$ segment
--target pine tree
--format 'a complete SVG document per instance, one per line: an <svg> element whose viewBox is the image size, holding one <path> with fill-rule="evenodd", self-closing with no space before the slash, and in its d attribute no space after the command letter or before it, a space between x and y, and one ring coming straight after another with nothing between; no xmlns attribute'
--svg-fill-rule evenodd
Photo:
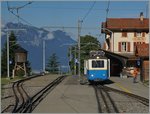
<svg viewBox="0 0 150 114"><path fill-rule="evenodd" d="M2 50L1 64L1 70L2 76L7 76L7 51L5 50L7 50L6 46L7 44L5 42L5 46Z"/></svg>
<svg viewBox="0 0 150 114"><path fill-rule="evenodd" d="M12 70L14 69L15 61L15 52L14 51L21 46L18 44L17 43L17 39L13 31L12 30L9 36L9 61L11 61L10 65L9 63L10 71L8 72L10 72L9 76L12 76ZM2 68L2 76L5 77L7 76L7 42L6 42L3 49L2 50L2 55L1 59L2 63L1 61L2 66L1 70ZM31 70L30 64L28 60L26 63L27 68L27 72L28 74Z"/></svg>
<svg viewBox="0 0 150 114"><path fill-rule="evenodd" d="M31 71L31 69L30 62L28 60L26 63L27 70L26 68L27 72L27 75L30 75Z"/></svg>
<svg viewBox="0 0 150 114"><path fill-rule="evenodd" d="M50 57L48 62L47 67L46 69L51 73L58 73L59 71L59 62L57 61L58 59L55 53L53 53Z"/></svg>

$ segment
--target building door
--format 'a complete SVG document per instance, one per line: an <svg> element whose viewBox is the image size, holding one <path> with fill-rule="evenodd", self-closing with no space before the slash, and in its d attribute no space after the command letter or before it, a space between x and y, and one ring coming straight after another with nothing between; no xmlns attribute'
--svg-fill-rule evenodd
<svg viewBox="0 0 150 114"><path fill-rule="evenodd" d="M142 64L142 77L143 81L149 80L149 61L148 60L144 60Z"/></svg>

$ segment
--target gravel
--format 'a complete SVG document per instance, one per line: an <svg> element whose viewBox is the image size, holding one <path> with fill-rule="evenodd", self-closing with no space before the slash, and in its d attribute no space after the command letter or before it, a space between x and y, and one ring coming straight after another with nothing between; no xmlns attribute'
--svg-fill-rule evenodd
<svg viewBox="0 0 150 114"><path fill-rule="evenodd" d="M28 80L23 83L23 87L29 96L32 97L34 95L43 88L54 80L60 76L58 75L46 75L44 76L39 76L35 78L33 78L30 80ZM2 86L2 90L1 103L1 111L2 111L10 105L14 105L15 103L15 99L14 94L12 88L12 83L5 85Z"/></svg>

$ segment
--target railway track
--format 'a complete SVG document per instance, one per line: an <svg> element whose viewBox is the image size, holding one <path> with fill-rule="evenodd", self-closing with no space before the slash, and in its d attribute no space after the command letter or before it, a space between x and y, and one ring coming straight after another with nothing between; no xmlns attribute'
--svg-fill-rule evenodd
<svg viewBox="0 0 150 114"><path fill-rule="evenodd" d="M13 111L12 112L12 113L16 112L20 112L18 111L21 110L23 107L27 98L29 97L25 91L22 86L23 85L23 81L19 81L15 83L13 83L13 90L15 97L16 100Z"/></svg>
<svg viewBox="0 0 150 114"><path fill-rule="evenodd" d="M41 100L45 98L45 96L59 84L65 77L66 76L62 76L60 77L59 77L53 81L53 82L49 84L40 91L37 93L32 97L31 98L29 103L27 103L25 107L21 112L26 113L31 113L34 109L40 102Z"/></svg>
<svg viewBox="0 0 150 114"><path fill-rule="evenodd" d="M101 85L97 84L99 85L93 85L96 95L97 100L98 108L99 113L125 113L123 112L133 113L131 112L135 113L136 111L141 112L145 111L147 114L149 107L149 99L144 98L140 96L129 93L128 93L118 90L108 87Z"/></svg>
<svg viewBox="0 0 150 114"><path fill-rule="evenodd" d="M14 81L12 87L15 99L15 104L11 105L10 105L3 110L2 113L8 112L12 112L13 113L18 111L21 110L21 107L22 109L25 103L25 100L29 98L28 94L26 92L23 87L23 84L24 82L33 78L36 78L38 76L33 76L28 78L20 80L19 80L15 82Z"/></svg>
<svg viewBox="0 0 150 114"><path fill-rule="evenodd" d="M31 79L35 77L28 78L24 80L19 80L19 81L13 83L13 84L12 88L14 93L15 99L15 103L14 105L10 105L5 109L1 112L3 113L7 112L18 113L29 113L33 111L33 110L40 102L45 96L65 78L65 76L60 76L62 77L59 77L45 87L38 92L33 96L32 97L27 94L23 87L23 85L24 81L30 80Z"/></svg>

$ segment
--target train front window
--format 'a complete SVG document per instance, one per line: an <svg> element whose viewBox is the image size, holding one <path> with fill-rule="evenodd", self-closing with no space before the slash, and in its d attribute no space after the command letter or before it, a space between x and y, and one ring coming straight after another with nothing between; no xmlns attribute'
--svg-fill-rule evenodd
<svg viewBox="0 0 150 114"><path fill-rule="evenodd" d="M104 60L93 60L92 63L92 68L103 68L104 66Z"/></svg>

